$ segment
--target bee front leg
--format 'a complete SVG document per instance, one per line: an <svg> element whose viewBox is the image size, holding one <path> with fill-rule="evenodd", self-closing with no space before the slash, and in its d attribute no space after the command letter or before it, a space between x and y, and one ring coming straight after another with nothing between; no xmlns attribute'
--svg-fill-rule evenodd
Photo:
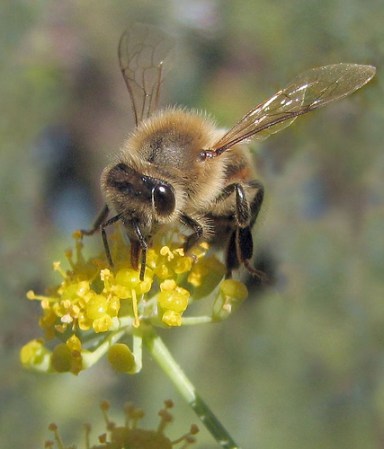
<svg viewBox="0 0 384 449"><path fill-rule="evenodd" d="M107 258L110 266L113 267L113 263L108 242L107 235L105 229L108 226L114 223L119 220L120 220L121 216L117 215L107 220L108 215L110 211L109 210L109 206L105 205L97 217L91 229L87 230L80 230L81 236L82 237L85 235L89 236L93 235L96 231L100 230L101 232L104 247Z"/></svg>
<svg viewBox="0 0 384 449"><path fill-rule="evenodd" d="M112 259L108 241L107 236L105 229L108 226L115 223L121 219L121 214L118 214L101 224L100 227L103 243L106 255L110 266L113 267L114 265Z"/></svg>
<svg viewBox="0 0 384 449"><path fill-rule="evenodd" d="M133 228L137 238L137 240L131 240L131 263L133 268L137 270L138 268L140 255L141 255L140 266L140 271L139 278L143 282L145 273L147 252L148 248L148 244L145 238L142 233L138 223L135 219L131 221L132 228Z"/></svg>
<svg viewBox="0 0 384 449"><path fill-rule="evenodd" d="M83 229L80 230L81 236L85 235L89 236L92 235L101 228L102 224L105 223L109 213L109 209L107 205L105 205L100 212L95 221L91 229L87 230L83 230Z"/></svg>

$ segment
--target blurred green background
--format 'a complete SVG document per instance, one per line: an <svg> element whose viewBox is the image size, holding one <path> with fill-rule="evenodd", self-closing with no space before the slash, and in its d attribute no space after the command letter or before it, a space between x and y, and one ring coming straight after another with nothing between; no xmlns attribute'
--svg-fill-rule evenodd
<svg viewBox="0 0 384 449"><path fill-rule="evenodd" d="M271 449L384 448L384 160L383 143L384 3L380 0L289 0L213 0L39 1L3 0L0 11L0 144L1 240L0 311L1 315L0 448L41 447L50 434L46 429L51 420L58 423L67 443L80 441L83 421L93 421L96 435L103 431L98 405L101 399L111 399L117 417L122 403L130 399L146 409L148 427L157 422L157 412L166 397L176 400L176 420L169 432L178 436L197 420L150 358L145 357L143 373L133 377L115 374L104 362L75 378L70 375L47 376L22 371L17 356L22 344L41 333L37 325L38 305L25 300L26 290L43 291L46 285L60 280L51 270L52 260L63 259L63 250L72 245L71 232L78 227L88 227L102 202L98 174L122 144L132 126L128 96L118 68L116 50L120 33L133 21L153 23L177 37L179 52L163 96L166 104L181 104L209 111L220 124L227 127L306 68L344 61L377 65L376 79L352 97L302 118L290 128L256 146L261 178L266 186L268 198L262 221L254 233L260 261L275 273L275 285L262 291L250 284L250 298L234 316L219 325L174 329L162 334L191 379L241 447ZM218 447L203 428L196 448ZM89 245L99 246L99 239L89 239Z"/></svg>

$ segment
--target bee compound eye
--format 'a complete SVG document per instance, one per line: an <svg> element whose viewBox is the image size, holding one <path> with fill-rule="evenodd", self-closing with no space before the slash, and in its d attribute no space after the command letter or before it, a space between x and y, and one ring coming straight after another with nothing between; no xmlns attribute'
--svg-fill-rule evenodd
<svg viewBox="0 0 384 449"><path fill-rule="evenodd" d="M175 197L174 192L172 187L168 185L161 184L154 187L153 192L153 203L157 214L161 216L165 216L170 215L174 211L175 207Z"/></svg>

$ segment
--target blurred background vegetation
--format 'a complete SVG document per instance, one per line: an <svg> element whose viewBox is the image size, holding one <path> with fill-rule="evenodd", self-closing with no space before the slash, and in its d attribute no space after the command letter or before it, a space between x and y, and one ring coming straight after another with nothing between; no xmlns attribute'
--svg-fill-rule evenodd
<svg viewBox="0 0 384 449"><path fill-rule="evenodd" d="M96 422L95 434L101 433L98 405L101 399L111 399L116 415L121 404L131 399L147 410L147 425L155 424L163 398L175 399L177 418L172 430L177 436L198 420L147 356L142 374L130 377L113 373L105 362L75 378L71 375L45 376L22 371L17 356L21 345L41 333L37 327L38 305L25 300L26 290L43 291L48 284L60 280L51 271L51 261L63 258L63 251L72 244L72 230L89 226L102 202L99 186L99 172L121 145L132 126L128 97L117 63L116 50L120 33L133 21L153 23L177 37L179 52L163 96L165 101L208 110L222 126L229 126L248 110L307 68L345 61L377 65L376 79L352 97L301 119L295 125L256 147L260 176L268 192L266 211L255 233L259 261L275 274L275 285L262 291L250 284L250 298L236 314L220 325L176 329L162 333L178 360L241 447L271 449L384 448L384 186L383 117L384 3L380 0L289 0L189 0L41 1L3 0L0 13L0 141L1 241L0 310L1 316L0 447L43 447L49 421L57 421L68 442L80 441L82 421ZM218 447L203 429L199 436L198 448ZM99 247L99 238L87 240L87 245Z"/></svg>

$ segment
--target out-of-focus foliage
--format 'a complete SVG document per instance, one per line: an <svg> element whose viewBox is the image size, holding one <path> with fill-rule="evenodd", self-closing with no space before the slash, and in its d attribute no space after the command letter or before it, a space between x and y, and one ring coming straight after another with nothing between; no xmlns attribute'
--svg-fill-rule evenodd
<svg viewBox="0 0 384 449"><path fill-rule="evenodd" d="M383 29L384 3L380 0L328 0L320 2L311 0L218 0L116 1L112 2L70 1L33 2L4 0L0 13L0 139L1 245L0 306L2 326L0 447L42 447L48 423L55 420L72 441L80 423L98 417L98 404L103 397L121 403L131 399L151 411L166 397L176 398L180 430L195 419L156 367L132 378L112 373L106 365L75 378L63 376L40 376L22 371L18 361L18 348L36 334L36 309L23 298L28 289L43 290L50 280L50 265L71 243L70 233L76 228L88 226L102 201L98 183L99 173L126 137L131 125L128 97L117 66L116 47L121 32L131 21L152 22L176 36L180 50L164 92L165 101L206 109L224 126L229 126L251 107L263 100L306 68L344 61L377 65L378 74L372 83L346 100L298 120L295 125L256 147L260 174L268 193L266 212L255 232L256 244L275 273L275 285L261 293L250 285L251 297L235 315L221 325L175 331L164 335L176 357L242 448L382 448L384 437L384 280L384 182L383 126L384 38ZM197 447L216 447L209 436L202 429ZM100 245L97 236L87 244Z"/></svg>

